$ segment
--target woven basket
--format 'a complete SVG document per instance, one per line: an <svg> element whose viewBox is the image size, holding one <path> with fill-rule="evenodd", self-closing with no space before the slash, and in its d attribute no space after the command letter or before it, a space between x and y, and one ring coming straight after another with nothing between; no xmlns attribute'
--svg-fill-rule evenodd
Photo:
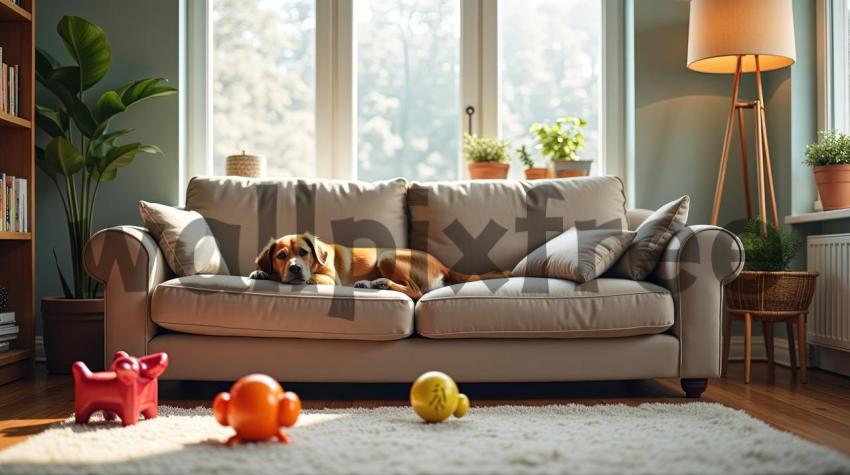
<svg viewBox="0 0 850 475"><path fill-rule="evenodd" d="M744 271L735 280L726 285L725 294L727 306L732 310L798 312L806 312L812 300L818 272L778 272L756 271Z"/></svg>
<svg viewBox="0 0 850 475"><path fill-rule="evenodd" d="M226 174L230 176L234 176L251 177L256 178L264 175L266 162L265 157L260 155L248 155L243 151L241 155L232 155L227 157L226 162Z"/></svg>

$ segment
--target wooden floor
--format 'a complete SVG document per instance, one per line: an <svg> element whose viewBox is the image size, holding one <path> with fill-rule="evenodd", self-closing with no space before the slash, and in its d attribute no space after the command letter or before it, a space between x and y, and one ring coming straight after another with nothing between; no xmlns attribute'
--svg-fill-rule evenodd
<svg viewBox="0 0 850 475"><path fill-rule="evenodd" d="M744 411L779 428L850 455L850 378L812 369L809 384L803 385L791 378L790 370L777 368L776 383L768 386L765 363L755 363L752 384L746 385L742 382L743 365L732 362L728 379L711 380L701 400L715 402ZM692 401L684 398L677 380L616 382L515 384L465 384L460 388L471 397L474 406L509 404L541 405L559 403L599 404L621 403L633 405L648 402L682 403ZM0 449L20 442L73 413L73 384L70 376L49 376L41 366L34 378L0 387ZM400 384L360 385L348 384L304 384L286 387L300 394L306 408L405 405L409 386ZM208 406L217 391L225 390L227 386L217 383L165 383L161 387L161 404L191 407L202 405Z"/></svg>

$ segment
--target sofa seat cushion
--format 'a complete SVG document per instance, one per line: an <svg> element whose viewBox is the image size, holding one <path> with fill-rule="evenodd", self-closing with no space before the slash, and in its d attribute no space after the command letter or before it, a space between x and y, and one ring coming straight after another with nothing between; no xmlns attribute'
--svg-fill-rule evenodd
<svg viewBox="0 0 850 475"><path fill-rule="evenodd" d="M417 303L415 309L416 328L418 333L429 338L584 338L617 337L661 333L671 327L674 321L674 309L672 297L666 289L653 284L622 279L598 279L582 284L559 279L515 278L472 282L440 288L427 293Z"/></svg>
<svg viewBox="0 0 850 475"><path fill-rule="evenodd" d="M413 302L405 295L397 292L381 290L363 290L344 287L306 285L294 286L233 276L197 275L170 280L158 285L152 296L151 311L152 319L157 325L173 331L203 335L362 340L392 340L406 338L413 331Z"/></svg>

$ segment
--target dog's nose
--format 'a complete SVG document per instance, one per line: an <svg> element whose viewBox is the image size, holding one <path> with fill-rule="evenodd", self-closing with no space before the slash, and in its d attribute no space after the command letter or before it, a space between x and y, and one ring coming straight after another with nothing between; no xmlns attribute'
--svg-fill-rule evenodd
<svg viewBox="0 0 850 475"><path fill-rule="evenodd" d="M289 268L289 272L294 275L298 276L302 274L302 270L301 266L297 265L291 265Z"/></svg>

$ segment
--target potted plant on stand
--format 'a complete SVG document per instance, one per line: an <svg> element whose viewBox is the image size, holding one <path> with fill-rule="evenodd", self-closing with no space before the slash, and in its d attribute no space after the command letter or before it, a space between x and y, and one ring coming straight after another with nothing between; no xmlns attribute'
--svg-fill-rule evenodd
<svg viewBox="0 0 850 475"><path fill-rule="evenodd" d="M584 136L582 130L588 125L584 119L577 117L565 117L558 119L553 123L547 124L534 123L529 130L536 135L537 147L543 155L551 160L554 166L555 176L560 177L567 177L588 176L592 161L579 159L578 151L584 147Z"/></svg>
<svg viewBox="0 0 850 475"><path fill-rule="evenodd" d="M525 176L527 180L534 180L549 178L549 171L548 167L535 167L534 159L530 155L525 144L515 150L520 160L526 168L524 169Z"/></svg>
<svg viewBox="0 0 850 475"><path fill-rule="evenodd" d="M469 161L468 168L471 179L503 179L507 178L509 167L509 157L507 153L508 143L504 141L494 138L484 138L466 133L464 136L464 142L463 149L466 160Z"/></svg>
<svg viewBox="0 0 850 475"><path fill-rule="evenodd" d="M821 141L807 146L805 151L806 157L805 163L813 168L815 179L823 208L825 211L837 209L850 208L850 136L833 130L820 132Z"/></svg>
<svg viewBox="0 0 850 475"><path fill-rule="evenodd" d="M41 301L48 371L69 373L72 361L82 360L90 367L103 368L103 300L98 297L98 284L83 270L82 257L83 247L92 234L92 221L98 192L102 183L115 180L119 168L129 166L139 153L163 155L158 147L137 142L118 144L132 129L110 130L112 120L140 101L154 97L174 94L177 89L163 85L161 78L141 79L104 91L97 97L87 98L86 93L104 78L111 66L111 48L107 36L100 27L79 17L65 16L57 24L57 31L75 64L64 67L50 54L40 49L36 52L36 80L56 98L55 104L50 106L36 106L36 124L43 133L42 147L36 147L36 162L39 168L56 186L66 217L69 236L72 277L69 281L65 276L53 250L64 296L60 297L46 297Z"/></svg>
<svg viewBox="0 0 850 475"><path fill-rule="evenodd" d="M777 229L775 224L769 223L765 227L760 219L748 221L745 232L740 236L745 253L744 271L734 280L725 286L725 294L729 318L752 318L764 321L765 338L773 338L772 324L776 322L788 322L788 331L793 332L792 323L797 323L801 329L814 294L817 272L787 270L791 262L802 248L802 241L797 235ZM731 321L727 321L727 327L724 331L724 373L728 354ZM800 337L801 368L805 363L805 329ZM745 361L745 379L749 383L749 361ZM793 346L788 350L793 352Z"/></svg>

